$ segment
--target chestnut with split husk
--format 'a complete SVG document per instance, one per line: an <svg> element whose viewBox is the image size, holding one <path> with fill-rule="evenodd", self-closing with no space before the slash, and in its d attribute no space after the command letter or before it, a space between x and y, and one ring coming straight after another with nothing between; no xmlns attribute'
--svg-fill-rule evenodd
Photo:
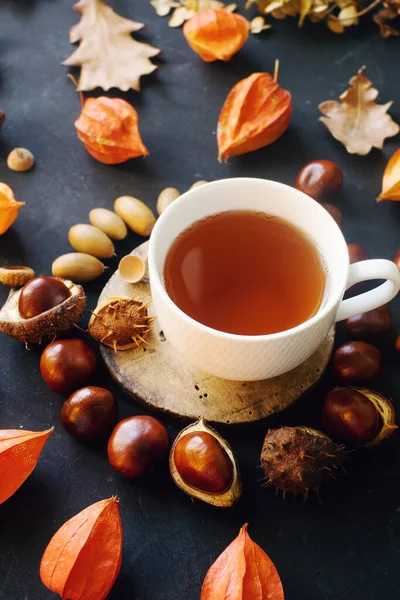
<svg viewBox="0 0 400 600"><path fill-rule="evenodd" d="M86 297L83 288L71 281L50 277L38 277L32 279L19 290L11 293L6 302L0 311L0 330L7 335L26 344L33 343L40 343L45 340L53 339L68 331L81 319L86 303Z"/></svg>
<svg viewBox="0 0 400 600"><path fill-rule="evenodd" d="M345 322L346 330L349 336L360 339L367 339L374 338L388 332L391 328L392 324L392 315L390 309L385 305L364 313L348 318Z"/></svg>
<svg viewBox="0 0 400 600"><path fill-rule="evenodd" d="M88 384L92 383L96 373L98 365L97 355L91 346L80 338L74 339L65 339L57 340L48 345L43 352L40 361L40 370L43 378L48 387L57 394L66 396L78 389Z"/></svg>
<svg viewBox="0 0 400 600"><path fill-rule="evenodd" d="M362 388L350 387L338 387L329 392L325 399L322 411L322 421L324 429L336 440L355 446L367 446L374 445L389 437L396 428L394 407L388 399L374 391Z"/></svg>
<svg viewBox="0 0 400 600"><path fill-rule="evenodd" d="M171 450L169 463L172 478L179 488L192 497L215 506L224 507L229 507L238 500L241 494L241 488L240 477L235 457L228 443L202 419L180 431Z"/></svg>
<svg viewBox="0 0 400 600"><path fill-rule="evenodd" d="M125 419L117 424L109 440L107 450L110 465L126 478L136 478L150 472L167 456L170 445L168 432L162 423L153 417L147 416L136 416Z"/></svg>
<svg viewBox="0 0 400 600"><path fill-rule="evenodd" d="M331 160L316 160L307 164L299 171L296 182L296 188L318 201L325 199L340 191L343 183L343 175L339 166Z"/></svg>
<svg viewBox="0 0 400 600"><path fill-rule="evenodd" d="M368 381L377 376L381 368L382 357L379 349L375 346L369 343L362 341L352 341L341 345L334 353L332 362L334 371L337 378L346 383L354 383Z"/></svg>
<svg viewBox="0 0 400 600"><path fill-rule="evenodd" d="M61 422L65 430L72 436L81 440L88 441L103 437L113 429L117 419L117 404L112 394L109 390L95 386L88 386L77 390L65 401L61 413Z"/></svg>

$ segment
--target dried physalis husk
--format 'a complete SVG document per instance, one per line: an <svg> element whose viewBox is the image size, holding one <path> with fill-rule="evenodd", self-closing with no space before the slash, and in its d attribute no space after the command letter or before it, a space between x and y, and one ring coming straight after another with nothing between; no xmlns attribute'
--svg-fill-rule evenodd
<svg viewBox="0 0 400 600"><path fill-rule="evenodd" d="M283 587L277 570L274 564L268 556L250 537L247 532L247 524L242 527L237 538L228 546L211 567L206 576L202 587L201 600L284 600Z"/></svg>
<svg viewBox="0 0 400 600"><path fill-rule="evenodd" d="M382 184L382 189L381 193L377 199L377 201L387 200L400 201L400 149L398 149L392 156L388 162L384 172Z"/></svg>
<svg viewBox="0 0 400 600"><path fill-rule="evenodd" d="M15 200L13 192L10 187L5 184L0 182L0 235L5 233L11 226L17 218L19 213L19 208L25 204L24 202L18 202Z"/></svg>
<svg viewBox="0 0 400 600"><path fill-rule="evenodd" d="M169 463L172 478L179 488L192 497L212 505L220 507L230 507L240 498L241 492L240 475L234 454L230 446L215 430L208 426L204 419L200 420L182 430L176 439L171 450Z"/></svg>
<svg viewBox="0 0 400 600"><path fill-rule="evenodd" d="M35 272L31 268L24 266L9 266L0 268L0 283L12 287L17 288L22 286L29 281L35 277Z"/></svg>
<svg viewBox="0 0 400 600"><path fill-rule="evenodd" d="M292 113L291 94L280 87L276 80L278 76L273 77L267 73L254 73L234 86L224 104L218 121L217 138L219 152L218 161L226 160L232 155L239 155L259 149L272 143L276 140L285 132L289 125Z"/></svg>
<svg viewBox="0 0 400 600"><path fill-rule="evenodd" d="M393 404L386 398L384 396L373 390L362 388L353 387L353 389L365 396L371 401L379 415L381 426L379 433L372 441L368 442L365 446L372 446L380 443L391 436L397 428L395 421L395 412Z"/></svg>
<svg viewBox="0 0 400 600"><path fill-rule="evenodd" d="M83 103L81 115L75 123L79 139L83 142L86 149L96 160L106 164L119 164L129 159L150 154L142 141L138 127L138 115L135 109L124 100L117 98L100 97L98 98L89 98Z"/></svg>
<svg viewBox="0 0 400 600"><path fill-rule="evenodd" d="M91 336L99 342L116 350L127 350L137 347L146 342L145 336L151 331L153 322L156 318L148 316L147 309L149 305L133 298L125 297L109 297L102 301L95 309L89 322L88 330Z"/></svg>
<svg viewBox="0 0 400 600"><path fill-rule="evenodd" d="M212 62L218 60L228 61L244 44L247 41L249 32L249 23L245 18L222 8L211 8L208 10L197 14L184 24L183 32L191 48L206 62Z"/></svg>
<svg viewBox="0 0 400 600"><path fill-rule="evenodd" d="M55 534L48 545L42 557L40 568L40 575L42 583L50 590L60 595L63 599L74 600L104 600L108 595L119 573L122 561L122 525L119 510L119 500L114 497L96 503L88 507L65 523Z"/></svg>
<svg viewBox="0 0 400 600"><path fill-rule="evenodd" d="M55 428L52 428L48 430L40 432L36 432L20 430L0 430L0 505L14 494L30 475L35 468L44 445Z"/></svg>

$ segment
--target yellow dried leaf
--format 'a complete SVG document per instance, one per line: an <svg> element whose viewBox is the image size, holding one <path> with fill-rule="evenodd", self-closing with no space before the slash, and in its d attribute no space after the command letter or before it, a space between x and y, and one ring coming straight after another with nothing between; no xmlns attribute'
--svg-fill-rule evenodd
<svg viewBox="0 0 400 600"><path fill-rule="evenodd" d="M169 26L175 28L175 27L179 27L187 20L193 16L194 16L194 12L193 15L187 8L183 6L179 6L179 7L175 9L168 23Z"/></svg>
<svg viewBox="0 0 400 600"><path fill-rule="evenodd" d="M285 13L281 8L277 8L272 11L271 14L274 18L278 20L282 20L286 19L287 15Z"/></svg>
<svg viewBox="0 0 400 600"><path fill-rule="evenodd" d="M373 88L371 82L363 75L364 67L349 82L352 87L345 91L340 97L340 102L330 100L320 104L319 109L324 116L320 118L335 138L345 145L348 152L352 154L366 155L374 148L382 149L386 138L397 135L400 129L387 112L393 102L381 105L374 102L379 92Z"/></svg>
<svg viewBox="0 0 400 600"><path fill-rule="evenodd" d="M260 33L264 30L270 29L271 25L270 24L266 24L264 18L261 16L257 16L250 21L249 25L251 33L255 34L259 34Z"/></svg>
<svg viewBox="0 0 400 600"><path fill-rule="evenodd" d="M229 12L233 12L236 11L237 7L237 4L233 3L228 5L224 8Z"/></svg>
<svg viewBox="0 0 400 600"><path fill-rule="evenodd" d="M311 10L313 4L313 0L300 0L300 13L299 26L300 28L303 24L305 19Z"/></svg>
<svg viewBox="0 0 400 600"><path fill-rule="evenodd" d="M345 29L344 25L334 17L329 17L327 21L327 25L329 29L333 32L337 34L341 34L344 33Z"/></svg>
<svg viewBox="0 0 400 600"><path fill-rule="evenodd" d="M266 7L265 12L267 14L271 13L276 10L282 8L284 4L284 0L275 0L272 2Z"/></svg>
<svg viewBox="0 0 400 600"><path fill-rule="evenodd" d="M349 5L344 8L339 12L338 19L342 23L344 27L349 27L358 24L357 9L355 5Z"/></svg>
<svg viewBox="0 0 400 600"><path fill-rule="evenodd" d="M394 6L386 6L380 10L373 16L373 20L377 23L380 29L380 33L383 38L394 37L400 37L400 31L388 24L397 17L398 13ZM400 12L400 3L398 9Z"/></svg>
<svg viewBox="0 0 400 600"><path fill-rule="evenodd" d="M400 201L400 149L393 154L387 165L383 176L382 189L381 193L377 199L377 201L387 200Z"/></svg>
<svg viewBox="0 0 400 600"><path fill-rule="evenodd" d="M70 66L81 66L81 71L78 90L87 91L100 87L105 90L115 87L123 91L130 89L140 91L140 76L154 72L157 67L149 59L158 55L162 51L149 45L137 41L132 38L131 33L143 29L144 24L132 21L121 17L101 0L80 0L74 7L75 11L82 14L81 21L70 29L70 43L80 42L79 48L62 64Z"/></svg>

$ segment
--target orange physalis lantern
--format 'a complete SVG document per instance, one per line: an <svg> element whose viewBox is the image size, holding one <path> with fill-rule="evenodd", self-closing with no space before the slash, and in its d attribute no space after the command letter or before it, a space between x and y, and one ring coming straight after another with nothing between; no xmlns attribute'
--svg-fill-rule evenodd
<svg viewBox="0 0 400 600"><path fill-rule="evenodd" d="M17 202L14 198L14 194L10 187L3 183L0 183L0 235L5 233L11 226L17 218L19 213L19 208L25 204L24 202Z"/></svg>
<svg viewBox="0 0 400 600"><path fill-rule="evenodd" d="M381 193L377 199L377 201L387 200L400 201L400 149L398 149L392 156L387 164L384 172Z"/></svg>
<svg viewBox="0 0 400 600"><path fill-rule="evenodd" d="M139 156L144 156L150 154L143 143L138 130L138 115L135 109L127 102L118 98L98 97L100 98L89 98L83 103L81 115L75 123L79 138L84 144L87 151L97 160L106 164L117 164Z"/></svg>
<svg viewBox="0 0 400 600"><path fill-rule="evenodd" d="M185 23L183 28L183 32L191 48L206 62L210 62L218 60L228 61L244 44L247 41L249 33L249 22L243 17L221 8L212 8L208 10L197 14Z"/></svg>
<svg viewBox="0 0 400 600"><path fill-rule="evenodd" d="M224 551L210 568L204 580L200 600L284 600L284 594L282 584L276 567L268 556L250 537L247 532L247 525L244 525L236 538Z"/></svg>
<svg viewBox="0 0 400 600"><path fill-rule="evenodd" d="M35 468L42 450L46 442L54 428L46 431L36 432L20 430L0 430L0 505L14 494L30 475Z"/></svg>
<svg viewBox="0 0 400 600"><path fill-rule="evenodd" d="M88 507L65 523L55 534L48 545L42 557L40 568L40 576L43 584L52 591L59 594L63 599L74 600L104 600L110 591L120 570L122 559L122 526L119 511L119 503L117 498L113 497L96 503Z"/></svg>
<svg viewBox="0 0 400 600"><path fill-rule="evenodd" d="M219 151L219 161L226 160L231 156L244 154L271 144L285 132L289 125L292 113L291 94L287 91L282 89L277 82L277 69L274 77L267 73L254 73L234 86L226 100L219 117L217 133L217 139Z"/></svg>

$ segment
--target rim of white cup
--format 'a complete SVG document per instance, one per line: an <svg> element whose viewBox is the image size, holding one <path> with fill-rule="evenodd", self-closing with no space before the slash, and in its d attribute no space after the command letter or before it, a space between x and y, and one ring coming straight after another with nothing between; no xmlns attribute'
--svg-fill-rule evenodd
<svg viewBox="0 0 400 600"><path fill-rule="evenodd" d="M349 260L346 241L340 228L325 208L316 201L299 190L283 183L265 179L248 177L220 179L189 190L177 198L159 217L152 231L149 243L148 258L151 286L156 286L159 294L172 310L184 320L198 329L212 334L218 337L229 340L255 341L272 340L289 336L307 329L326 316L342 298L345 291L348 275ZM173 302L166 290L156 265L155 249L156 239L162 230L165 221L173 217L174 213L178 213L181 205L187 201L188 196L192 197L203 194L206 189L232 185L236 183L251 183L255 181L286 188L293 195L297 195L299 199L312 205L313 209L327 217L336 228L340 240L346 248L347 261L343 269L342 280L340 287L340 294L329 294L324 306L312 317L296 326L289 329L274 333L257 335L246 335L229 333L218 330L203 324L188 315ZM208 214L219 214L217 212Z"/></svg>

